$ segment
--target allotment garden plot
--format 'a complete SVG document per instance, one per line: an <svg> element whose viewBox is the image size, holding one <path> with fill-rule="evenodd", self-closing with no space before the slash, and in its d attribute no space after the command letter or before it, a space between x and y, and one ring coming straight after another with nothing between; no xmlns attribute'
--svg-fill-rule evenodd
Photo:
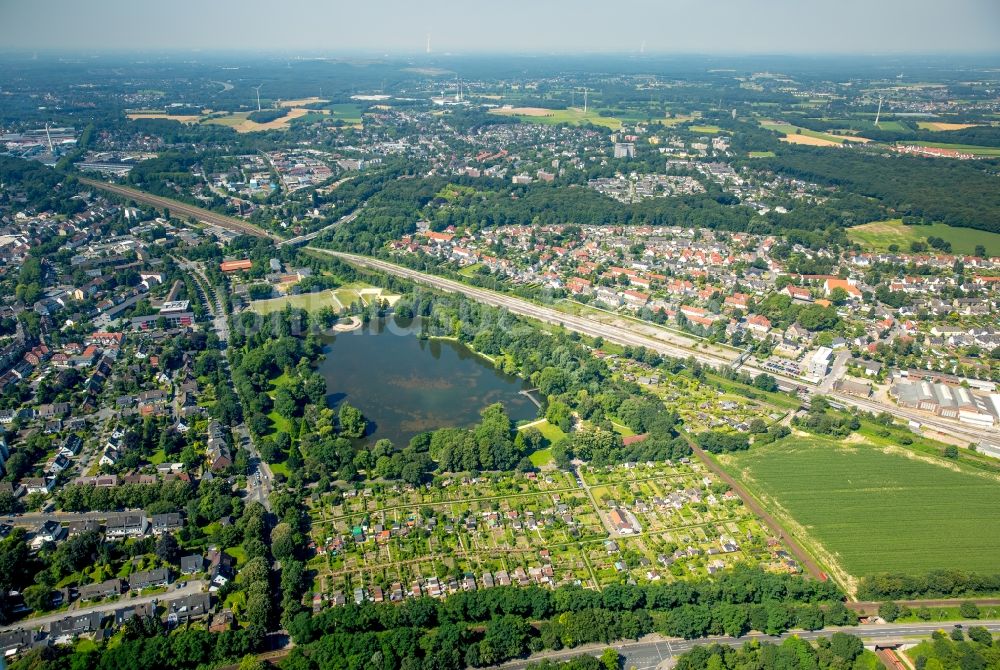
<svg viewBox="0 0 1000 670"><path fill-rule="evenodd" d="M315 591L337 604L348 598L391 600L418 593L441 596L453 591L512 584L552 586L575 582L594 589L626 579L657 580L712 573L736 562L752 562L783 570L797 569L757 520L727 488L714 481L698 461L681 463L635 464L565 473L560 471L472 478L445 478L424 486L390 485L329 495L313 504L313 537L316 553L309 566L317 571Z"/></svg>

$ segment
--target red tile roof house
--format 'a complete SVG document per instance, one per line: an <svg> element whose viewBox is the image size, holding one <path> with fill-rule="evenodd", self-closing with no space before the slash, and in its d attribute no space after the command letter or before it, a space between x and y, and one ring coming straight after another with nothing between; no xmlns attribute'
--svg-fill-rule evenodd
<svg viewBox="0 0 1000 670"><path fill-rule="evenodd" d="M754 333L765 337L771 329L771 322L764 315L752 315L747 320L747 327Z"/></svg>
<svg viewBox="0 0 1000 670"><path fill-rule="evenodd" d="M231 272L247 270L251 269L252 265L252 261L248 259L244 260L239 260L225 261L220 264L220 270L223 272Z"/></svg>
<svg viewBox="0 0 1000 670"><path fill-rule="evenodd" d="M825 296L830 296L833 290L840 288L844 290L850 297L855 298L861 297L861 292L850 280L835 278L829 278L825 280L823 287Z"/></svg>
<svg viewBox="0 0 1000 670"><path fill-rule="evenodd" d="M749 296L742 293L735 293L726 298L724 302L725 305L732 306L738 308L744 309L748 308Z"/></svg>
<svg viewBox="0 0 1000 670"><path fill-rule="evenodd" d="M626 302L635 306L644 306L649 300L649 295L638 291L630 290L625 290L623 294Z"/></svg>

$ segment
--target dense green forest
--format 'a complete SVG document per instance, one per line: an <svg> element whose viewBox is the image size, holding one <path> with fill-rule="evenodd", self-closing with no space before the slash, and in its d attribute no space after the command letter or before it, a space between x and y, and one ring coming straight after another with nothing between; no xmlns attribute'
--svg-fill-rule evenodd
<svg viewBox="0 0 1000 670"><path fill-rule="evenodd" d="M821 184L839 186L859 194L876 198L899 214L964 227L1000 232L1000 182L991 169L995 167L993 161L946 161L937 159L903 156L883 156L875 149L831 151L825 148L797 148L779 152L774 158L762 159L762 164L780 173Z"/></svg>

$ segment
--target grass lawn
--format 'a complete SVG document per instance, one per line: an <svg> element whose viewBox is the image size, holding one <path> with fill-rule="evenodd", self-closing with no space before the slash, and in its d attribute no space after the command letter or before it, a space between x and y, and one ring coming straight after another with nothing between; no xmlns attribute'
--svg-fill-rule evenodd
<svg viewBox="0 0 1000 670"><path fill-rule="evenodd" d="M238 567L242 567L247 561L247 557L244 551L241 547L230 547L225 550L225 553L235 559Z"/></svg>
<svg viewBox="0 0 1000 670"><path fill-rule="evenodd" d="M930 236L939 237L951 243L953 252L959 254L973 254L977 245L982 244L986 249L988 256L1000 255L1000 234L975 229L954 227L939 223L926 226L904 226L901 219L886 220L849 228L847 232L849 239L873 251L888 251L888 247L893 244L897 245L901 251L909 251L910 243L914 241L924 241Z"/></svg>
<svg viewBox="0 0 1000 670"><path fill-rule="evenodd" d="M687 129L693 133L710 134L716 134L720 132L721 128L715 125L690 125Z"/></svg>
<svg viewBox="0 0 1000 670"><path fill-rule="evenodd" d="M995 572L1000 543L1000 489L996 475L978 472L948 460L889 445L876 447L859 434L840 442L820 437L794 435L777 443L718 458L725 468L744 481L759 499L784 521L790 532L802 541L839 581L852 588L855 578L872 573L899 571L917 574L945 566L968 571Z"/></svg>
<svg viewBox="0 0 1000 670"><path fill-rule="evenodd" d="M466 277L471 277L476 275L479 269L483 265L480 263L474 263L476 264L469 265L463 268L459 272L459 274Z"/></svg>
<svg viewBox="0 0 1000 670"><path fill-rule="evenodd" d="M628 427L624 425L614 421L612 421L612 426L616 433L617 433L623 437L630 437L635 435L635 432Z"/></svg>
<svg viewBox="0 0 1000 670"><path fill-rule="evenodd" d="M267 416L271 421L276 432L283 433L290 433L291 427L291 422L287 419L275 411L272 410Z"/></svg>
<svg viewBox="0 0 1000 670"><path fill-rule="evenodd" d="M559 427L550 423L546 420L533 426L534 428L538 429L549 443L550 445L554 444L565 437L566 435Z"/></svg>
<svg viewBox="0 0 1000 670"><path fill-rule="evenodd" d="M163 449L158 449L154 454L150 456L149 461L153 465L158 465L164 463L166 459L166 455Z"/></svg>
<svg viewBox="0 0 1000 670"><path fill-rule="evenodd" d="M272 473L276 475L280 474L286 477L286 478L290 476L290 471L285 461L280 463L269 463L268 465Z"/></svg>
<svg viewBox="0 0 1000 670"><path fill-rule="evenodd" d="M265 315L275 312L281 312L288 305L296 309L304 309L308 311L318 310L324 307L339 308L334 299L334 291L325 290L320 292L286 296L263 300L256 300L251 302L251 309L261 315Z"/></svg>
<svg viewBox="0 0 1000 670"><path fill-rule="evenodd" d="M749 151L749 157L754 158L768 158L775 157L775 153L772 151Z"/></svg>
<svg viewBox="0 0 1000 670"><path fill-rule="evenodd" d="M539 449L528 455L529 459L535 467L542 467L553 462L550 446L557 442L565 437L565 434L558 426L551 424L546 420L542 420L541 422L529 424L518 429L521 430L528 427L532 427L540 431L549 445L545 448Z"/></svg>
<svg viewBox="0 0 1000 670"><path fill-rule="evenodd" d="M529 459L534 467L541 468L553 462L553 458L551 453L551 449L547 448L537 450L528 455Z"/></svg>

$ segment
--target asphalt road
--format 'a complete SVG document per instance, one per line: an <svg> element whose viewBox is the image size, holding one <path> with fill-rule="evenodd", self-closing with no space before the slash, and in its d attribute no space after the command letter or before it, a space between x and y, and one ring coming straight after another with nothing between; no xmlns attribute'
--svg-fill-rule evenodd
<svg viewBox="0 0 1000 670"><path fill-rule="evenodd" d="M716 367L729 366L737 355L728 356L678 344L675 337L670 341L649 336L619 326L600 323L588 318L560 312L552 308L534 304L526 300L403 267L380 259L310 247L311 250L332 255L352 264L367 267L415 281L446 292L458 292L483 303L504 308L513 313L560 326L572 331L628 346L640 346L670 356L683 359L693 356L701 362ZM969 427L921 412L840 393L832 392L827 394L841 403L871 412L888 412L902 418L915 421L948 435L973 443L981 441L985 434L1000 434L998 428L982 429ZM817 390L802 381L766 371L748 362L742 366L751 374L767 373L779 380L798 385L813 394Z"/></svg>
<svg viewBox="0 0 1000 670"><path fill-rule="evenodd" d="M116 512L65 512L35 513L30 513L0 516L0 522L17 526L36 527L47 521L52 520L62 523L68 523L88 520L103 521Z"/></svg>
<svg viewBox="0 0 1000 670"><path fill-rule="evenodd" d="M268 465L260 455L244 422L233 427L236 438L241 446L247 450L250 455L250 471L247 477L247 500L260 502L269 512L271 509L269 498L273 485L273 474ZM213 289L213 296L206 295L203 287L212 287L200 264L185 258L177 258L179 265L202 281L196 283L206 305L212 316L212 326L219 338L226 373L231 383L231 372L228 354L229 323L217 288Z"/></svg>
<svg viewBox="0 0 1000 670"><path fill-rule="evenodd" d="M932 624L892 624L829 628L819 631L798 631L776 636L752 634L738 638L726 637L714 637L689 640L678 638L669 638L654 634L636 641L611 644L586 645L573 649L537 654L528 659L513 661L501 666L504 670L523 670L529 663L544 659L563 660L584 654L599 656L604 649L610 647L617 649L624 658L624 667L639 670L652 670L671 667L675 657L699 645L719 644L738 647L751 640L758 640L776 643L794 635L807 640L814 640L841 631L861 637L868 643L898 642L904 638L927 637L936 630L949 629L955 624L984 626L993 632L1000 632L1000 620L984 621L939 622Z"/></svg>
<svg viewBox="0 0 1000 670"><path fill-rule="evenodd" d="M19 629L37 629L70 616L77 616L97 612L112 612L123 607L149 603L155 600L171 600L202 592L207 584L201 580L192 580L182 584L178 589L174 584L170 586L168 591L146 596L130 597L126 595L113 602L99 604L91 606L76 608L72 606L67 610L52 614L27 619L0 627L0 631Z"/></svg>

